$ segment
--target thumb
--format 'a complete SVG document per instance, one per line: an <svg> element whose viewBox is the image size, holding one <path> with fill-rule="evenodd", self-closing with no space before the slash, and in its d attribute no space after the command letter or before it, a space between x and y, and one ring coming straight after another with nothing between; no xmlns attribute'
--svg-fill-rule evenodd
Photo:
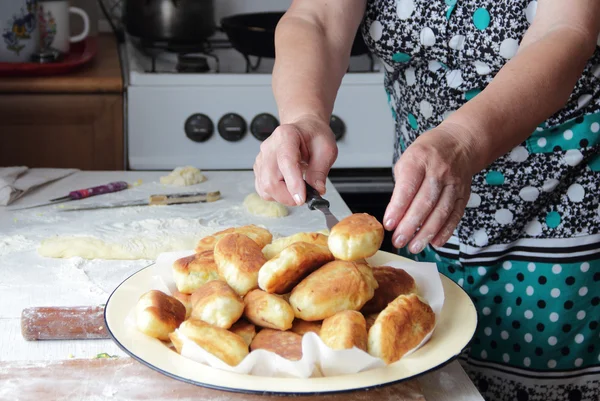
<svg viewBox="0 0 600 401"><path fill-rule="evenodd" d="M326 179L331 168L337 157L338 153L337 144L324 138L321 140L315 141L311 147L309 160L305 175L306 182L317 190L320 194L324 194L326 190L325 185Z"/></svg>

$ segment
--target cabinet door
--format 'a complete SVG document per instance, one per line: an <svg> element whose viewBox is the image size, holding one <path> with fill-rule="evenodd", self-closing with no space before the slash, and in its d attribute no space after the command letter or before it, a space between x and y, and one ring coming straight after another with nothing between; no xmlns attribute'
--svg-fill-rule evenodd
<svg viewBox="0 0 600 401"><path fill-rule="evenodd" d="M80 95L62 94L8 94L0 96L0 166L24 165L30 167L77 168L85 170L124 170L123 105L122 96L117 94Z"/></svg>

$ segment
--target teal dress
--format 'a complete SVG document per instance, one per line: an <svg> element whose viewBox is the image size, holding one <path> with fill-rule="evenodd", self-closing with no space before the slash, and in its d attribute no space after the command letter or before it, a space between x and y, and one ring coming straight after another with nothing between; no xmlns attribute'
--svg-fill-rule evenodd
<svg viewBox="0 0 600 401"><path fill-rule="evenodd" d="M463 366L486 399L492 401L596 401L600 399L600 92L600 51L598 47L564 107L546 120L526 140L473 177L470 197L464 216L450 241L440 248L428 247L417 256L400 249L401 254L419 261L435 262L441 272L462 286L471 297L478 311L479 325L472 341L461 357ZM502 66L516 54L519 44L535 15L537 2L524 0L445 0L370 0L367 6L362 32L368 46L383 61L386 73L384 83L392 115L396 122L396 143L394 163L420 134L440 124L448 115L473 98L491 81Z"/></svg>

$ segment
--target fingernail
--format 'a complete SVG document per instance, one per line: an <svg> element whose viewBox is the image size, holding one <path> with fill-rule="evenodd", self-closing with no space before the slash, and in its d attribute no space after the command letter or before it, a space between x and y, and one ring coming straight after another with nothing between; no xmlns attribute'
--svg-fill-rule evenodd
<svg viewBox="0 0 600 401"><path fill-rule="evenodd" d="M390 218L388 218L385 222L385 228L388 230L392 230L394 227L394 219Z"/></svg>
<svg viewBox="0 0 600 401"><path fill-rule="evenodd" d="M303 203L299 194L294 194L293 197L297 205L301 205Z"/></svg>
<svg viewBox="0 0 600 401"><path fill-rule="evenodd" d="M397 235L393 240L394 246L397 248L401 248L405 245L406 241L406 237L405 236L400 234L401 235Z"/></svg>
<svg viewBox="0 0 600 401"><path fill-rule="evenodd" d="M411 253L415 254L420 252L423 250L424 246L424 242L420 241L416 241L411 247L410 249Z"/></svg>

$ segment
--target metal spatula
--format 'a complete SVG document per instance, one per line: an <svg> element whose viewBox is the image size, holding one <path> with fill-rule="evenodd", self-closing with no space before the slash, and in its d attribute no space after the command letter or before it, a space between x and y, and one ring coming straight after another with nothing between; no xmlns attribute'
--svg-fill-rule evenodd
<svg viewBox="0 0 600 401"><path fill-rule="evenodd" d="M311 186L306 182L306 204L310 210L318 210L322 212L325 216L327 226L330 231L339 221L329 210L330 204L326 199L322 198L318 191Z"/></svg>

